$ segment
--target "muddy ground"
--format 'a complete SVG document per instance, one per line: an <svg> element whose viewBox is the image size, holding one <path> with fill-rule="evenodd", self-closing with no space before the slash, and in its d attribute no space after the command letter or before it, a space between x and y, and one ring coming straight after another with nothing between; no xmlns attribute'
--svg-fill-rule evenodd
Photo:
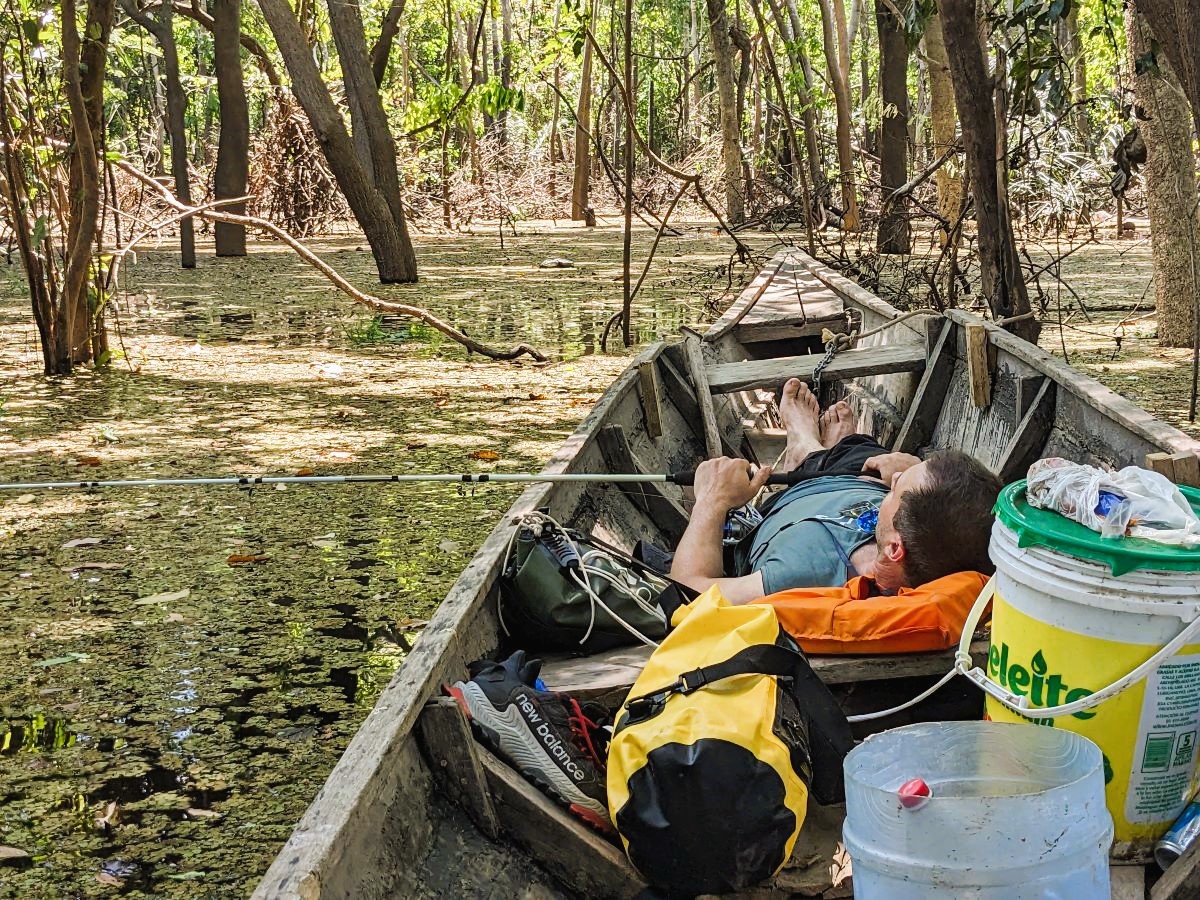
<svg viewBox="0 0 1200 900"><path fill-rule="evenodd" d="M0 868L0 896L232 896L247 893L269 863L453 579L516 494L514 490L391 486L241 491L207 488L0 495L0 844L30 855ZM11 481L302 472L536 470L629 359L626 352L599 353L598 336L620 298L620 232L543 223L500 238L496 232L418 237L419 285L380 289L361 240L346 235L317 242L322 255L366 290L429 307L489 343L532 342L553 355L549 364L482 362L424 328L371 315L341 296L279 245L257 244L247 260L215 260L205 244L197 271L181 272L169 247L149 248L128 268L112 341L123 354L106 373L51 380L41 375L35 334L17 269L0 267L0 479ZM1158 351L1148 308L1149 246L1130 241L1083 250L1067 259L1065 275L1090 309L1065 308L1063 330L1048 322L1042 342L1142 405L1185 428L1188 351ZM705 223L666 239L634 318L641 341L710 319L751 271L729 265L730 246ZM543 271L537 264L550 256L571 258L575 268ZM769 234L748 238L765 256L778 241ZM634 244L640 257L652 236L641 231Z"/></svg>

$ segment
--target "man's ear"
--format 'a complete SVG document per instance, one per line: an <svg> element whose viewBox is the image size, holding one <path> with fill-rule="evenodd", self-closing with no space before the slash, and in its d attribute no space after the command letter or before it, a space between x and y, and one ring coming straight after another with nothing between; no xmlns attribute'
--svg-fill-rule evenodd
<svg viewBox="0 0 1200 900"><path fill-rule="evenodd" d="M903 563L906 557L906 550L901 537L897 531L893 530L892 534L887 538L883 545L883 552L890 561L894 563Z"/></svg>

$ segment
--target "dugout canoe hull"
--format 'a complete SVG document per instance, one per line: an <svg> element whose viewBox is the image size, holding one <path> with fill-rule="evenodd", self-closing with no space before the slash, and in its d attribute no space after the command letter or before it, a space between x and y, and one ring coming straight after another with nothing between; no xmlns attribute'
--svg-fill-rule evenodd
<svg viewBox="0 0 1200 900"><path fill-rule="evenodd" d="M447 759L437 749L441 740L454 754L454 737L426 706L437 699L441 683L463 677L468 662L494 651L501 642L494 590L515 517L536 508L628 548L640 537L673 543L687 518L672 489L631 492L600 484L533 484L518 499L463 571L255 891L255 898L301 898L634 896L640 885L618 850L581 828L538 822L537 811L556 816L488 757L447 778ZM867 372L832 386L825 397L845 393L863 423L886 444L912 450L960 447L1010 476L1038 456L1051 455L1110 465L1142 464L1149 453L1179 454L1178 472L1188 471L1200 444L1038 348L960 310L943 317L913 317L864 340L864 350L909 365L919 349L924 368ZM706 378L724 379L713 399L722 447L767 461L781 444L768 391L725 389L747 372L765 372L777 382L789 364L771 361L818 351L821 327L864 332L900 317L895 308L793 248L778 255L705 336ZM688 379L687 356L680 344L654 344L639 354L545 467L547 472L674 471L692 468L706 455L701 404ZM807 892L796 883L779 887L783 893ZM833 819L826 830L835 835L841 823Z"/></svg>

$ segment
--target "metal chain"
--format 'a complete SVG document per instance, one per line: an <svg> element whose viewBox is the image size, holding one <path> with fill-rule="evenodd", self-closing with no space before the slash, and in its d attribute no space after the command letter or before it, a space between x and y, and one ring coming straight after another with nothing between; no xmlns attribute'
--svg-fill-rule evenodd
<svg viewBox="0 0 1200 900"><path fill-rule="evenodd" d="M839 348L839 344L838 337L836 336L826 343L824 356L814 369L813 374L813 392L819 403L820 397L821 384L823 371L832 361Z"/></svg>

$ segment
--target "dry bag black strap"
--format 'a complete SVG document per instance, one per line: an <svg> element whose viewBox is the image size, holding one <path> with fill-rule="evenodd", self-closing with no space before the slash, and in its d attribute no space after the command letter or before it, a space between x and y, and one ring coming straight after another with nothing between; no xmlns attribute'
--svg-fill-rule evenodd
<svg viewBox="0 0 1200 900"><path fill-rule="evenodd" d="M812 790L821 804L841 802L844 797L842 762L854 743L848 721L829 689L812 670L803 653L775 644L760 644L743 649L726 661L685 672L671 685L626 701L625 708L627 714L618 724L618 730L628 725L651 718L660 712L671 695L692 693L707 685L729 677L754 674L790 679L787 689L809 722L813 772Z"/></svg>

